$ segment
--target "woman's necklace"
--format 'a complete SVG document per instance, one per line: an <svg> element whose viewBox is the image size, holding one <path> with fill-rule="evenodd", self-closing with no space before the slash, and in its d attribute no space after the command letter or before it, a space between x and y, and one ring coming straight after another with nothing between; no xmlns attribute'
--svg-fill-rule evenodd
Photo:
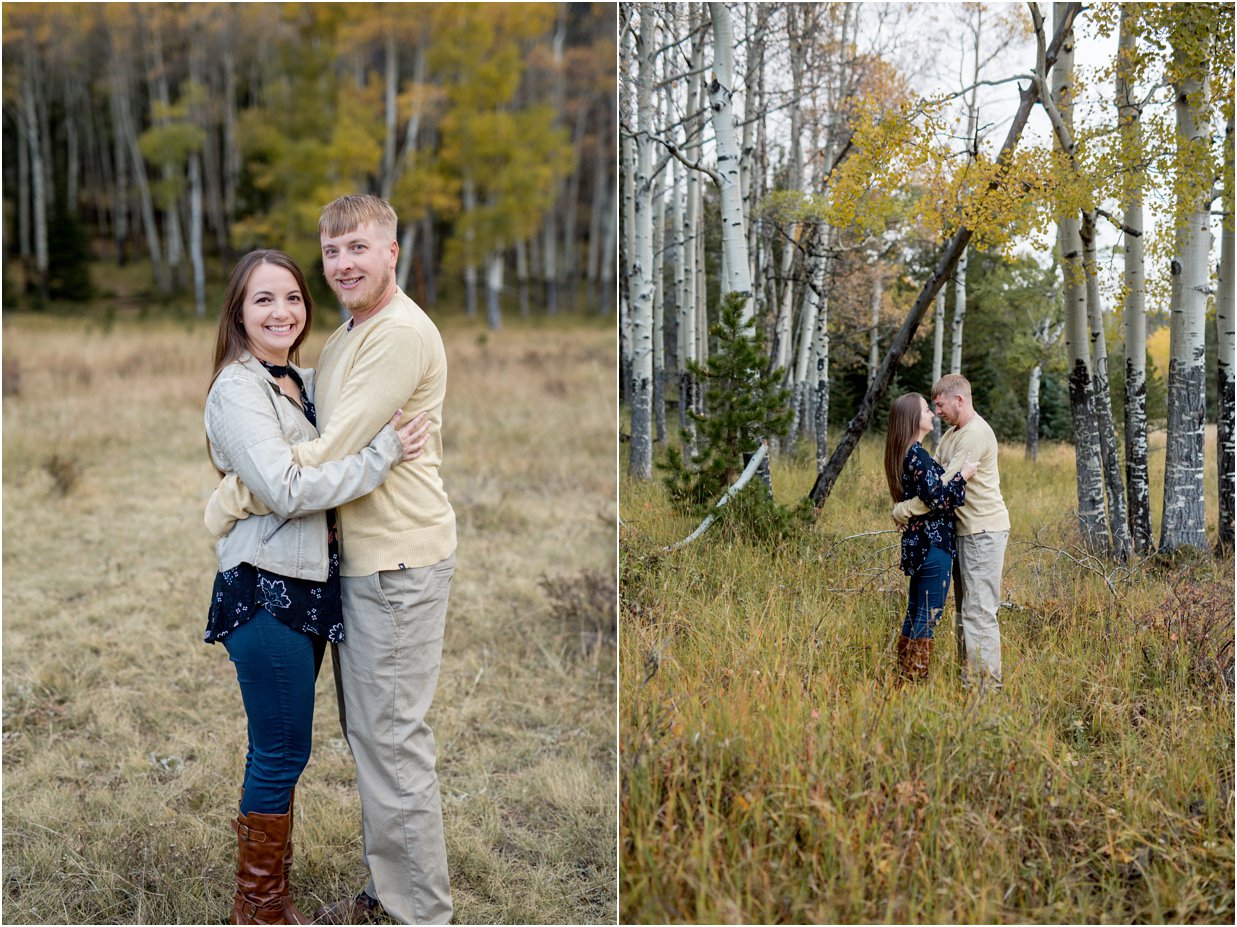
<svg viewBox="0 0 1237 927"><path fill-rule="evenodd" d="M290 371L290 367L286 365L281 366L268 363L266 361L259 359L259 363L265 368L272 377L279 379L289 376Z"/></svg>

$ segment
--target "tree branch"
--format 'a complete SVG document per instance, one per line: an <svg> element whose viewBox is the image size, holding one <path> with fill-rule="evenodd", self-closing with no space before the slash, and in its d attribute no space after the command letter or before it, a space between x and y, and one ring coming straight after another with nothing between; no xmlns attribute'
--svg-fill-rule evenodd
<svg viewBox="0 0 1237 927"><path fill-rule="evenodd" d="M1134 237L1142 237L1142 232L1131 227L1125 224L1107 211L1101 208L1097 208L1093 211L1098 215L1108 219L1114 226L1125 234Z"/></svg>
<svg viewBox="0 0 1237 927"><path fill-rule="evenodd" d="M754 454L741 475L714 506L712 510L696 530L686 538L669 546L662 548L662 552L667 553L673 552L678 550L702 536L717 518L719 512L738 492L742 490L755 474L762 460L767 456L768 450L767 441L762 440L760 448Z"/></svg>

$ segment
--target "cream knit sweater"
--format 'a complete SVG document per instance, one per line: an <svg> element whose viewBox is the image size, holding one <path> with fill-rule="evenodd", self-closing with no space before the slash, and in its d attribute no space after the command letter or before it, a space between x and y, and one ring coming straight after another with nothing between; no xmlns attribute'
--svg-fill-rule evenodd
<svg viewBox="0 0 1237 927"><path fill-rule="evenodd" d="M443 451L441 429L447 378L446 357L440 334L428 315L399 289L391 301L375 315L349 330L347 323L333 333L320 354L314 398L320 437L293 447L294 460L303 468L344 457L366 447L399 407L409 416L427 410L431 422L429 436L418 459L396 464L386 481L370 494L337 508L342 550L341 575L362 576L382 571L435 565L456 549L456 520L439 474ZM209 501L205 521L215 535L226 533L233 521L248 513L263 514L265 508L237 479L226 477Z"/></svg>

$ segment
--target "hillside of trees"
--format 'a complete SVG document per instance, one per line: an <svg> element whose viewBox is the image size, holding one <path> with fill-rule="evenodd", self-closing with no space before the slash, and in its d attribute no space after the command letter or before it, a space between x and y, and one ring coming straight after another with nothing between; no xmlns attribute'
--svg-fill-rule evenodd
<svg viewBox="0 0 1237 927"><path fill-rule="evenodd" d="M416 299L433 306L442 294L498 327L504 305L523 314L612 310L615 266L614 7L608 4L378 4L360 8L346 4L67 4L7 4L3 12L5 306L36 306L50 300L87 300L91 295L88 261L150 262L152 300L191 299L198 315L206 315L206 278L250 248L277 247L291 252L318 286L316 217L321 206L342 193L364 191L387 197L401 217L399 283Z"/></svg>

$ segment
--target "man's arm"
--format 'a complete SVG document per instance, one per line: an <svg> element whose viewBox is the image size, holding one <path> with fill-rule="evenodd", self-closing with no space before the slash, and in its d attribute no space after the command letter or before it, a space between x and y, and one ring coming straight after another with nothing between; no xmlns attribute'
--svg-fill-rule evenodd
<svg viewBox="0 0 1237 927"><path fill-rule="evenodd" d="M252 514L259 515L269 514L271 509L253 495L235 474L228 474L221 480L208 501L204 518L208 530L217 538L223 537L229 533L236 521L242 520Z"/></svg>
<svg viewBox="0 0 1237 927"><path fill-rule="evenodd" d="M910 499L894 504L892 516L897 524L904 526L909 523L912 518L924 515L931 511L930 507L917 496ZM960 447L964 434L959 437L959 441L951 450L952 456L949 461L936 460L944 467L944 472L941 478L941 483L948 483L960 469L967 456L967 451L965 447ZM978 459L978 454L972 454L972 459Z"/></svg>

